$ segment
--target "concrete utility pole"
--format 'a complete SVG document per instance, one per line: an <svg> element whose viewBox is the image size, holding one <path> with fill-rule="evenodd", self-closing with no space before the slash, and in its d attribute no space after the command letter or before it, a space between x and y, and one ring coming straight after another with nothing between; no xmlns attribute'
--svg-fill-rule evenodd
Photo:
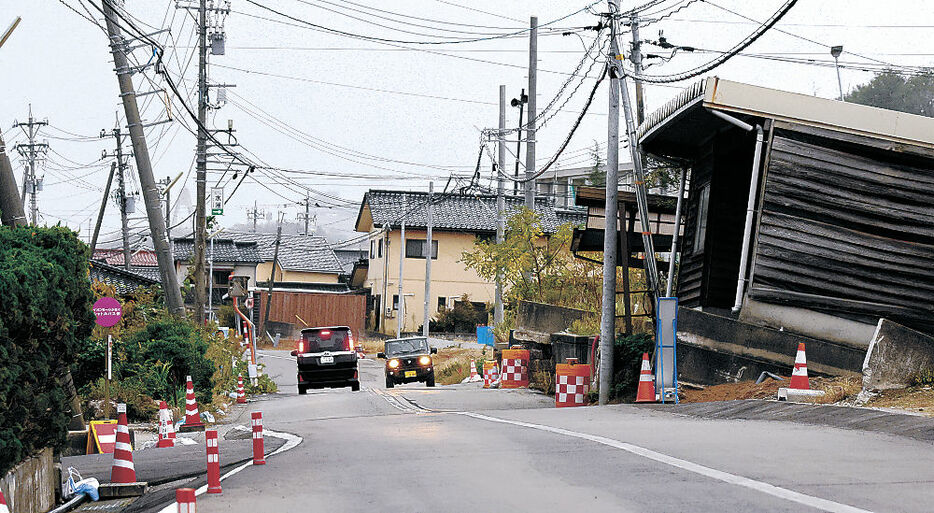
<svg viewBox="0 0 934 513"><path fill-rule="evenodd" d="M3 226L25 226L27 222L18 188L2 135L0 133L0 214Z"/></svg>
<svg viewBox="0 0 934 513"><path fill-rule="evenodd" d="M403 282L405 251L405 220L403 217L401 224L399 256L400 254L399 267L398 291L397 338L401 338L402 331L404 320L404 299ZM387 252L387 259L388 257L388 250ZM406 208L404 203L404 209Z"/></svg>
<svg viewBox="0 0 934 513"><path fill-rule="evenodd" d="M35 143L35 138L38 133L38 127L47 125L48 121L38 121L34 119L30 103L28 123L14 123L14 126L20 127L28 137L28 143L17 144L15 149L28 161L24 173L22 197L25 210L25 199L28 191L30 198L30 216L32 225L36 226L38 222L37 194L41 183L36 177L36 159L48 152L48 143Z"/></svg>
<svg viewBox="0 0 934 513"><path fill-rule="evenodd" d="M425 288L424 311L423 336L428 337L430 332L429 328L430 316L430 310L429 310L431 294L431 270L433 250L432 232L433 226L433 181L429 181L429 187L427 213L427 228L425 252L426 250Z"/></svg>
<svg viewBox="0 0 934 513"><path fill-rule="evenodd" d="M206 298L206 269L205 263L206 241L206 198L207 134L205 130L207 120L208 98L207 73L207 0L199 0L198 11L199 28L198 33L199 66L198 85L198 113L199 125L197 134L196 175L196 208L194 238L194 265L193 273L195 280L195 311L196 319L199 323L203 321Z"/></svg>
<svg viewBox="0 0 934 513"><path fill-rule="evenodd" d="M116 139L116 149L112 156L116 159L118 173L117 177L118 179L117 202L120 210L121 222L122 239L124 259L124 268L129 271L131 268L131 257L129 241L129 231L127 213L127 199L125 183L126 163L123 152L123 135L119 125L110 131L112 136ZM107 136L106 130L102 130L100 135L102 139Z"/></svg>
<svg viewBox="0 0 934 513"><path fill-rule="evenodd" d="M252 229L252 233L256 233L257 227L257 220L260 216L261 211L258 210L258 206L256 201L254 201L254 206L252 210L248 210L247 213L248 219L251 219L253 224ZM262 212L262 213L265 218L265 212Z"/></svg>
<svg viewBox="0 0 934 513"><path fill-rule="evenodd" d="M171 236L171 203L170 190L178 181L182 177L183 173L179 172L174 179L167 177L158 184L164 186L161 193L164 197L165 205L165 219L167 240L171 251L174 252L174 249Z"/></svg>
<svg viewBox="0 0 934 513"><path fill-rule="evenodd" d="M528 116L526 149L527 149L525 166L527 182L524 183L525 206L530 209L534 209L536 190L536 181L530 177L534 175L536 168L535 152L536 140L536 126L537 76L537 50L538 18L533 16L530 22L529 72Z"/></svg>
<svg viewBox="0 0 934 513"><path fill-rule="evenodd" d="M152 170L150 158L140 117L129 64L126 53L128 47L117 22L116 7L113 0L102 0L111 50L113 56L129 131L150 227L151 235L159 266L166 306L171 314L182 316L185 312L172 255L166 239L166 226L160 211L159 194Z"/></svg>
<svg viewBox="0 0 934 513"><path fill-rule="evenodd" d="M316 220L316 216L312 216L310 212L310 197L306 194L304 201L305 210L304 213L298 213L296 217L299 220L304 220L304 235L307 236L309 235L309 220Z"/></svg>
<svg viewBox="0 0 934 513"><path fill-rule="evenodd" d="M600 345L599 382L599 392L598 401L600 405L606 405L609 399L614 371L613 359L616 334L615 318L616 314L616 296L618 200L619 138L619 72L612 61L608 63L610 83L609 88L608 139L606 165L606 186L602 299ZM618 58L619 52L616 39L618 6L616 0L608 0L611 26L610 39L610 60ZM629 272L627 267L623 272Z"/></svg>
<svg viewBox="0 0 934 513"><path fill-rule="evenodd" d="M278 263L278 256L281 238L282 229L281 224L281 217L280 215L275 243L274 254L270 275L266 301L265 314L263 318L262 329L261 333L267 331L267 323L269 318L270 312L271 301L275 279L275 274Z"/></svg>
<svg viewBox="0 0 934 513"><path fill-rule="evenodd" d="M504 240L505 222L504 179L502 175L505 171L506 155L505 139L506 129L506 85L499 85L499 92L498 156L497 189L497 219L496 244L502 244ZM504 316L502 272L498 272L496 278L496 286L494 300L494 325L499 325L503 322Z"/></svg>
<svg viewBox="0 0 934 513"><path fill-rule="evenodd" d="M639 35L639 19L636 13L630 19L630 25L632 37L631 55L630 58L637 73L642 73L641 41ZM642 81L634 77L638 125L644 121L644 94Z"/></svg>
<svg viewBox="0 0 934 513"><path fill-rule="evenodd" d="M98 218L95 226L90 244L91 255L93 256L95 250L102 221L106 208L114 175L117 167L117 163L113 161L107 180L104 193L99 211Z"/></svg>

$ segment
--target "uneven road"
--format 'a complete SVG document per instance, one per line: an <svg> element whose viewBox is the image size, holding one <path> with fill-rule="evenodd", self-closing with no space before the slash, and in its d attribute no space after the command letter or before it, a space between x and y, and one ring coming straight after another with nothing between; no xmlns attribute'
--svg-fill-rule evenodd
<svg viewBox="0 0 934 513"><path fill-rule="evenodd" d="M323 390L297 396L293 359L284 351L263 351L262 358L281 391L249 406L263 411L266 428L303 436L302 444L269 459L266 467L250 467L223 481L223 494L198 497L199 513L236 512L526 512L605 511L609 512L738 511L933 511L934 500L934 446L926 442L876 433L775 421L706 420L628 405L593 408L554 409L550 398L522 390L484 390L476 383L428 389L418 383L385 390L381 360L361 361L361 391Z"/></svg>

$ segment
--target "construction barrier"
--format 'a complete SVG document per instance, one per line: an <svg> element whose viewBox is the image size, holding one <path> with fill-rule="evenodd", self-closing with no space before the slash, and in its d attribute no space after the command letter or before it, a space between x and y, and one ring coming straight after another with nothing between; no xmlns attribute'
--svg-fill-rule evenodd
<svg viewBox="0 0 934 513"><path fill-rule="evenodd" d="M265 465L264 450L263 427L262 412L252 412L251 416L252 424L253 454L253 465Z"/></svg>
<svg viewBox="0 0 934 513"><path fill-rule="evenodd" d="M591 372L589 364L579 364L577 358L567 358L565 364L556 364L556 380L555 407L564 407L585 406L589 404L589 399Z"/></svg>
<svg viewBox="0 0 934 513"><path fill-rule="evenodd" d="M468 380L469 382L473 382L480 381L481 379L478 373L475 362L472 359L470 362L470 374Z"/></svg>
<svg viewBox="0 0 934 513"><path fill-rule="evenodd" d="M186 376L186 415L185 422L180 429L182 431L190 431L203 430L205 425L201 422L197 403L194 392L193 384L191 376Z"/></svg>
<svg viewBox="0 0 934 513"><path fill-rule="evenodd" d="M218 440L218 432L215 430L205 430L207 469L208 484L207 493L217 494L222 493L220 481L219 449Z"/></svg>
<svg viewBox="0 0 934 513"><path fill-rule="evenodd" d="M102 421L91 421L89 425L87 445L86 446L86 454L96 454L94 453L108 454L113 453L116 439L116 434L117 420L104 420Z"/></svg>
<svg viewBox="0 0 934 513"><path fill-rule="evenodd" d="M655 389L655 379L652 373L651 366L648 353L646 351L643 355L638 386L637 390L637 394L635 402L639 403L644 402L657 402L658 398Z"/></svg>
<svg viewBox="0 0 934 513"><path fill-rule="evenodd" d="M245 393L242 375L238 375L238 382L237 395L236 402L239 404L243 404L247 402L245 397Z"/></svg>
<svg viewBox="0 0 934 513"><path fill-rule="evenodd" d="M810 390L806 360L805 345L802 341L798 347L791 379L789 388L799 390Z"/></svg>
<svg viewBox="0 0 934 513"><path fill-rule="evenodd" d="M178 505L178 513L196 513L196 493L195 489L189 488L180 488L176 490L176 501Z"/></svg>
<svg viewBox="0 0 934 513"><path fill-rule="evenodd" d="M487 389L490 388L498 387L499 383L499 373L496 361L484 361L483 368L483 381L484 383L483 388Z"/></svg>
<svg viewBox="0 0 934 513"><path fill-rule="evenodd" d="M118 419L111 476L110 482L115 483L131 483L136 482L136 478L135 469L132 456L132 448L127 423L126 406L125 402L117 404Z"/></svg>
<svg viewBox="0 0 934 513"><path fill-rule="evenodd" d="M528 372L530 359L530 354L528 349L504 349L502 353L501 378L501 388L524 388L529 386L529 376Z"/></svg>

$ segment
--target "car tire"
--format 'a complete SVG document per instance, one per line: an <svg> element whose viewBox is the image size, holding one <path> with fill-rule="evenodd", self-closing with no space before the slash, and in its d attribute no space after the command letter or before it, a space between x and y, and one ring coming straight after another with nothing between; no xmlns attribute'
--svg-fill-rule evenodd
<svg viewBox="0 0 934 513"><path fill-rule="evenodd" d="M391 377L387 376L386 379L386 388L393 388L394 386L394 382Z"/></svg>
<svg viewBox="0 0 934 513"><path fill-rule="evenodd" d="M360 386L359 382L355 382L351 384L351 390L355 392L360 390Z"/></svg>
<svg viewBox="0 0 934 513"><path fill-rule="evenodd" d="M301 395L306 395L307 393L307 388L300 385L298 385L298 394Z"/></svg>
<svg viewBox="0 0 934 513"><path fill-rule="evenodd" d="M428 387L435 387L435 376L433 371L428 377L426 381L427 388Z"/></svg>

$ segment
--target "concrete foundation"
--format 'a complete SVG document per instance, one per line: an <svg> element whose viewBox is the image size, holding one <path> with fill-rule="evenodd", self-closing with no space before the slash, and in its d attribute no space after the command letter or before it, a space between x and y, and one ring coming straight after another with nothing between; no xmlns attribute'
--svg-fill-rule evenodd
<svg viewBox="0 0 934 513"><path fill-rule="evenodd" d="M5 476L0 481L0 485L11 512L43 512L51 510L55 505L55 498L58 481L53 461L53 452L51 448L46 448L34 457L28 459L16 466Z"/></svg>
<svg viewBox="0 0 934 513"><path fill-rule="evenodd" d="M886 319L880 319L867 351L862 368L863 378L863 393L869 393L881 390L900 388L910 385L921 371L934 372L934 338Z"/></svg>

